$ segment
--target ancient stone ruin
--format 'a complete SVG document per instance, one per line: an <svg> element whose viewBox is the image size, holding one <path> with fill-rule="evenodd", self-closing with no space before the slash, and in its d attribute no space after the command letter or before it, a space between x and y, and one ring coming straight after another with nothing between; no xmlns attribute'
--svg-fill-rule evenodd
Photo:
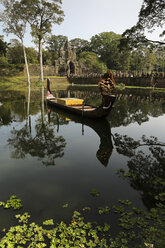
<svg viewBox="0 0 165 248"><path fill-rule="evenodd" d="M70 44L67 40L66 43L60 49L59 53L59 57L56 61L55 59L55 75L63 76L78 75L84 74L87 70L85 66L81 63L78 62L76 58L76 52L74 48L72 49Z"/></svg>

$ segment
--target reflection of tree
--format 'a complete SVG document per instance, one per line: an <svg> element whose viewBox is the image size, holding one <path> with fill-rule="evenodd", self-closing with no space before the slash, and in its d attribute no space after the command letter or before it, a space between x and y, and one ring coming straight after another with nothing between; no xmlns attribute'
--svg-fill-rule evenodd
<svg viewBox="0 0 165 248"><path fill-rule="evenodd" d="M8 141L9 146L10 146L14 148L14 152L12 153L12 157L17 158L25 158L26 155L29 154L34 157L38 157L42 162L45 165L54 165L55 163L55 159L64 155L63 151L66 144L64 138L61 136L55 136L55 132L54 125L50 125L50 123L45 121L44 110L44 91L42 86L41 93L42 100L41 103L41 115L36 122L35 128L35 132L31 132L31 119L29 114L30 112L30 86L28 92L27 116L26 124L22 129L18 130L14 128L11 132L12 136ZM28 119L29 121L29 128L28 125ZM57 122L59 125L59 120Z"/></svg>
<svg viewBox="0 0 165 248"><path fill-rule="evenodd" d="M9 125L7 124L11 123L12 119L11 112L9 108L5 108L2 104L2 106L0 106L0 126L3 125Z"/></svg>
<svg viewBox="0 0 165 248"><path fill-rule="evenodd" d="M58 157L62 157L64 154L63 150L66 144L64 138L61 136L55 137L54 129L53 127L49 127L49 125L41 125L41 121L40 119L35 127L36 131L34 138L31 133L26 126L19 130L13 129L12 132L12 136L8 141L9 145L14 148L14 153L13 151L12 156L15 158L25 158L26 155L29 154L34 157L38 157L42 162L45 165L54 165L55 163L55 159Z"/></svg>
<svg viewBox="0 0 165 248"><path fill-rule="evenodd" d="M130 124L130 123L137 122L140 126L140 124L149 120L149 116L151 116L156 117L165 114L163 102L156 101L152 102L149 101L144 99L140 99L139 97L124 97L124 96L121 98L116 100L115 105L115 106L112 111L113 118L111 121L111 125L116 127L122 125L126 126Z"/></svg>
<svg viewBox="0 0 165 248"><path fill-rule="evenodd" d="M144 136L142 136L141 140L136 141L133 139L125 135L123 136L115 133L114 140L117 151L121 154L128 156L130 159L128 163L129 172L124 175L128 176L132 187L142 192L142 198L145 205L149 208L155 205L156 202L155 197L161 193L165 192L165 182L164 184L165 178L165 143L159 142L157 138L151 136L149 140ZM140 149L142 146L148 154L146 154Z"/></svg>

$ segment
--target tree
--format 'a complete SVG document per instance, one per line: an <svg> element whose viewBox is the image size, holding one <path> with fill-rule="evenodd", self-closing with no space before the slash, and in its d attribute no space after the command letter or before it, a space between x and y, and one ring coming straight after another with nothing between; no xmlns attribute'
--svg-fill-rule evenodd
<svg viewBox="0 0 165 248"><path fill-rule="evenodd" d="M130 64L130 68L131 70L139 72L140 71L144 71L149 73L150 72L154 69L155 64L157 63L156 59L156 55L149 49L144 46L144 45L145 44L141 45L136 49L132 51L131 55Z"/></svg>
<svg viewBox="0 0 165 248"><path fill-rule="evenodd" d="M42 56L42 41L46 34L51 32L52 24L60 24L63 20L64 13L61 9L60 3L61 5L62 1L60 0L54 0L50 1L42 0L21 0L20 5L21 3L22 14L22 18L26 18L28 21L31 27L31 33L34 38L37 38L39 46L39 51L40 71L40 78L42 82L43 80L43 68L42 63L43 65Z"/></svg>
<svg viewBox="0 0 165 248"><path fill-rule="evenodd" d="M23 64L24 62L24 56L21 43L19 41L18 44L15 44L11 43L8 49L7 54L7 58L10 64Z"/></svg>
<svg viewBox="0 0 165 248"><path fill-rule="evenodd" d="M55 36L57 35L51 35L51 36L47 38L46 43L46 48L51 54L51 58L52 64L54 64L54 60L58 58L59 49L64 45L68 38L66 37L68 36L59 35Z"/></svg>
<svg viewBox="0 0 165 248"><path fill-rule="evenodd" d="M27 23L26 19L21 17L20 12L20 4L18 1L12 0L0 0L0 2L4 7L4 11L0 13L0 21L4 23L5 28L2 30L8 34L12 33L20 39L22 44L23 49L24 57L26 68L28 85L30 85L30 78L27 60L25 47L24 44L24 36L26 27L26 23Z"/></svg>
<svg viewBox="0 0 165 248"><path fill-rule="evenodd" d="M79 62L83 63L88 69L94 72L99 73L105 73L107 69L106 65L102 62L99 59L97 55L93 52L82 52L81 54L80 52L79 58Z"/></svg>
<svg viewBox="0 0 165 248"><path fill-rule="evenodd" d="M36 50L32 47L26 47L27 58L29 62L29 63L34 64L38 64L38 59L37 58L38 54Z"/></svg>
<svg viewBox="0 0 165 248"><path fill-rule="evenodd" d="M90 42L89 42L86 40L78 38L77 38L70 40L71 47L75 49L76 49L76 53L78 57L81 52L86 52L91 50L90 47Z"/></svg>
<svg viewBox="0 0 165 248"><path fill-rule="evenodd" d="M140 10L139 14L139 18L137 24L130 29L127 29L123 34L123 42L125 43L129 43L132 45L137 44L141 42L149 42L149 41L154 43L163 45L165 42L163 41L155 41L147 39L145 35L145 30L147 30L151 32L155 30L156 27L160 27L163 31L160 35L162 38L165 34L165 29L164 31L163 29L165 22L164 14L165 6L165 1L163 0L143 0L143 3Z"/></svg>
<svg viewBox="0 0 165 248"><path fill-rule="evenodd" d="M0 39L0 56L6 56L6 55L8 44L2 40L1 36Z"/></svg>
<svg viewBox="0 0 165 248"><path fill-rule="evenodd" d="M92 37L91 40L91 50L97 54L98 54L99 58L106 64L109 69L122 69L122 66L121 61L124 62L124 58L125 59L129 58L126 50L121 53L119 50L118 46L120 42L121 36L122 35L116 34L113 32L104 32L102 33L101 33Z"/></svg>
<svg viewBox="0 0 165 248"><path fill-rule="evenodd" d="M24 62L24 56L21 43L17 40L15 39L11 39L10 41L10 45L8 47L7 56L6 54L8 61L12 64L23 64ZM27 47L26 50L26 54L28 62L32 64L37 64L37 52L34 48L30 47Z"/></svg>

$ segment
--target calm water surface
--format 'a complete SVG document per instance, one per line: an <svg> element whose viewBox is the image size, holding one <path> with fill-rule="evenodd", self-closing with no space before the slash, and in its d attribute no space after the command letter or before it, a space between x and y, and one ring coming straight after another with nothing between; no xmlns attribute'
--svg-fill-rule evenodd
<svg viewBox="0 0 165 248"><path fill-rule="evenodd" d="M152 136L156 137L159 143L165 141L165 93L146 90L128 90L116 92L117 99L113 110L106 120L98 121L89 121L54 110L45 105L43 110L40 90L31 92L30 102L29 106L27 92L9 91L4 92L1 88L0 95L0 201L6 201L13 193L22 199L23 207L22 212L28 211L31 215L31 219L40 224L46 219L53 218L58 222L62 220L69 221L75 209L80 210L84 207L91 207L89 219L96 219L99 206L112 205L117 203L119 199L128 199L136 206L147 210L154 205L153 195L154 189L148 182L161 174L165 178L165 169L159 165L153 170L154 153L150 150ZM85 98L88 103L99 105L101 100L96 87L70 86L65 90L56 91L55 95L61 97L65 96ZM0 229L9 226L15 222L12 211L6 211L0 208ZM139 177L135 180L123 179L117 172L122 168L127 172L134 171ZM100 197L93 197L90 193L91 189L96 189L100 193ZM61 207L67 203L67 208ZM145 143L150 145L141 145Z"/></svg>

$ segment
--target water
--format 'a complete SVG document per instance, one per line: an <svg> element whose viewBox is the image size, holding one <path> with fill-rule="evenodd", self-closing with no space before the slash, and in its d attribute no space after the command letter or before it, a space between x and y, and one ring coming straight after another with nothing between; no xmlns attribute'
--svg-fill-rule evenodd
<svg viewBox="0 0 165 248"><path fill-rule="evenodd" d="M27 114L27 93L15 91L0 91L0 201L6 201L13 194L22 199L23 207L22 212L28 211L31 215L31 219L39 224L46 219L53 218L58 222L61 220L69 221L72 215L74 210L80 210L85 207L91 207L92 210L89 219L93 220L97 219L98 207L107 205L111 206L117 203L119 199L128 199L136 206L147 210L154 205L154 196L155 188L147 182L158 176L165 178L164 163L157 165L157 169L152 171L153 165L153 160L157 157L149 149L151 146L151 135L158 139L157 143L165 144L165 134L164 130L165 118L165 93L148 90L135 90L116 91L117 99L113 110L106 120L99 121L85 120L67 114L60 111L55 111L47 106L42 107L40 90L31 92L30 109ZM55 92L60 98L65 96L82 98L94 105L99 105L101 101L100 96L96 87L70 86L66 89ZM15 223L12 211L6 211L0 208L0 229L6 228ZM122 168L127 172L131 171L135 172L139 177L135 180L124 179L116 173ZM141 161L145 161L146 156L150 155L151 157L142 168L138 158L140 150L144 153ZM100 197L93 197L90 193L91 189L95 189L100 193ZM149 141L141 139L144 134ZM61 207L65 204L69 204L67 208ZM159 147L164 150L164 145ZM138 145L144 143L148 145Z"/></svg>

